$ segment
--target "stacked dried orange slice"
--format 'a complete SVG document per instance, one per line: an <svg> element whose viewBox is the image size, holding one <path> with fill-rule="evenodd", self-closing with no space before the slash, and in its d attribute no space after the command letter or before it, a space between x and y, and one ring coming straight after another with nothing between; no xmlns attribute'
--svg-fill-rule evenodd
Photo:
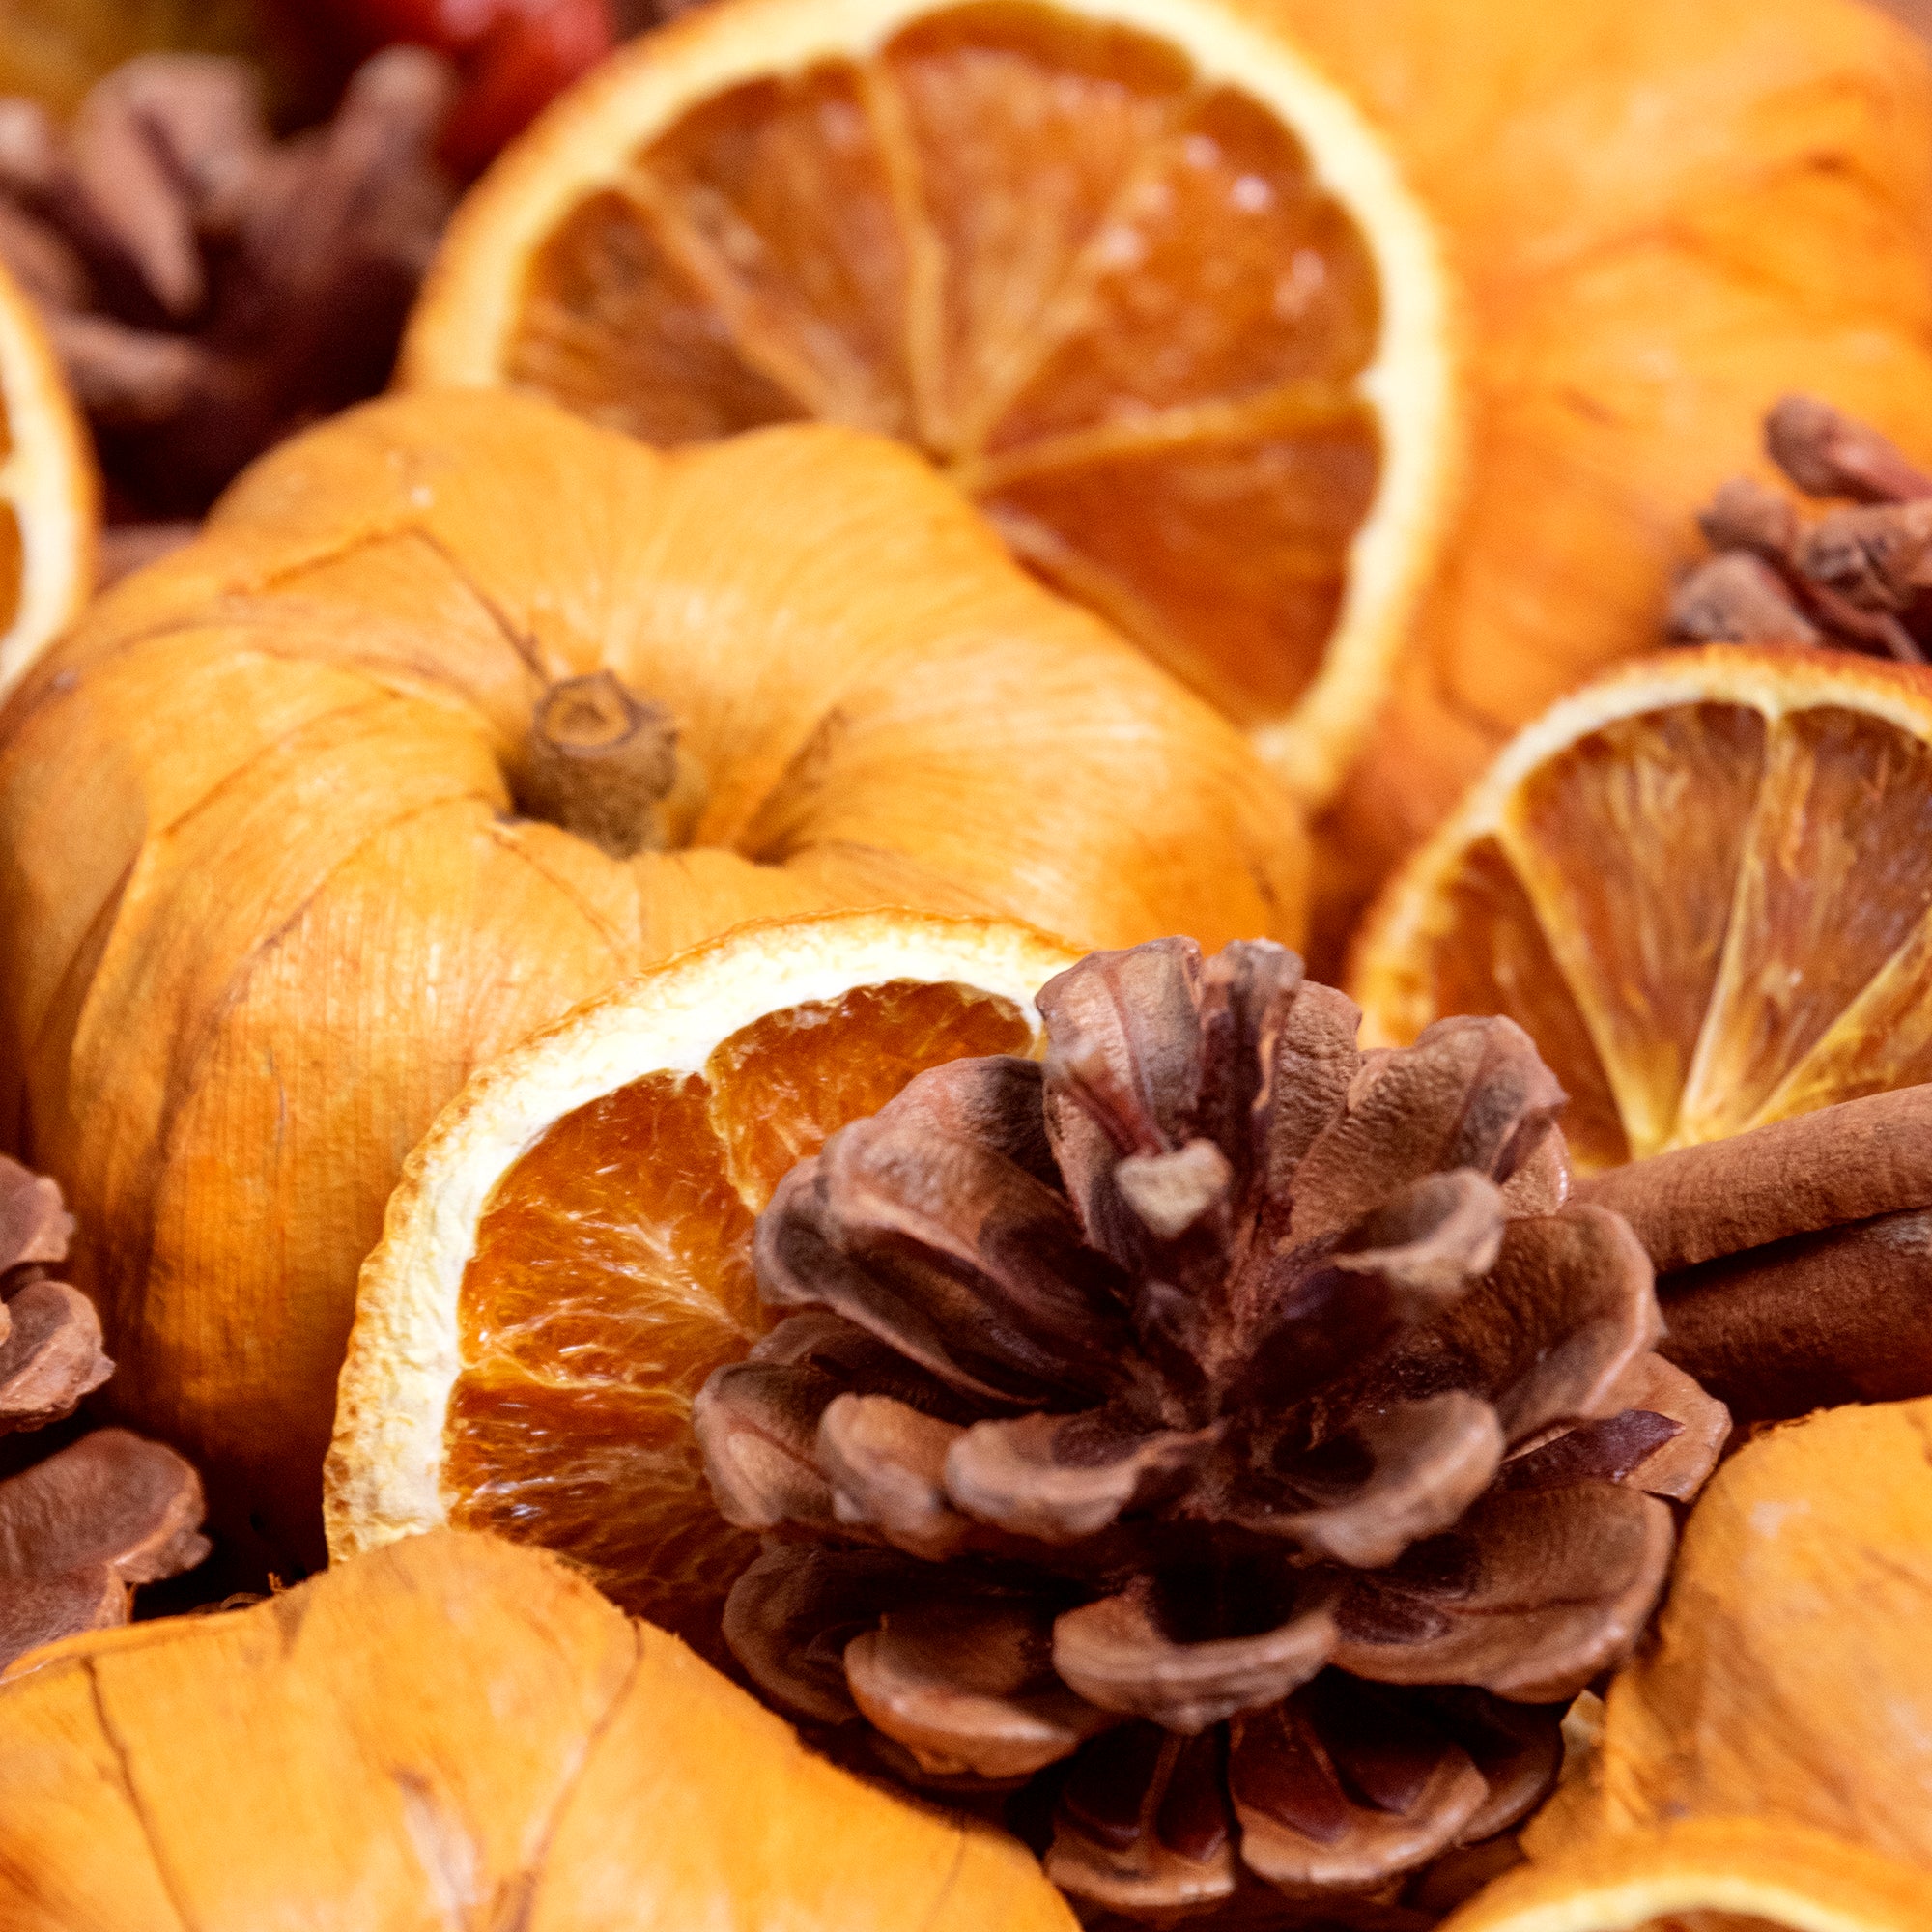
<svg viewBox="0 0 1932 1932"><path fill-rule="evenodd" d="M1242 724L1304 797L1326 794L1371 724L1444 517L1458 449L1449 298L1433 235L1376 132L1282 38L1256 0L722 0L638 43L554 106L472 192L453 226L405 344L404 381L418 384L521 384L664 444L802 416L831 417L913 441L971 495L1041 576L1099 611Z"/></svg>
<svg viewBox="0 0 1932 1932"><path fill-rule="evenodd" d="M327 1475L330 1552L339 1557L447 1522L493 1530L570 1555L624 1606L698 1634L756 1544L722 1521L706 1489L689 1421L692 1401L714 1366L742 1355L764 1327L749 1262L753 1219L784 1173L845 1122L874 1112L921 1069L961 1056L1036 1050L1036 990L1078 956L1061 943L1004 921L863 911L748 924L620 985L485 1067L445 1110L408 1164L381 1243L364 1265Z"/></svg>

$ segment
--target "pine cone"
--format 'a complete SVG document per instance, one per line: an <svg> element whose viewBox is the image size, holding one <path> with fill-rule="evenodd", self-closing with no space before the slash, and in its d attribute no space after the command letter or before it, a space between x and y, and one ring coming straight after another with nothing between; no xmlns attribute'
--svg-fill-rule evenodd
<svg viewBox="0 0 1932 1932"><path fill-rule="evenodd" d="M422 48L397 48L372 58L354 77L330 125L277 143L264 119L259 75L245 60L156 53L130 60L95 86L67 130L28 99L0 100L0 256L37 301L76 393L93 423L104 469L124 506L153 518L196 516L252 457L298 426L378 391L387 381L402 325L455 195L431 152L455 88L446 66Z"/></svg>
<svg viewBox="0 0 1932 1932"><path fill-rule="evenodd" d="M1670 1505L1703 1481L1728 1428L1723 1409L1652 1352L1661 1325L1648 1260L1619 1216L1567 1201L1560 1090L1524 1034L1504 1018L1446 1020L1403 1051L1360 1053L1355 1008L1269 943L1235 945L1206 962L1188 940L1093 956L1042 989L1047 1058L964 1060L931 1070L788 1174L757 1227L760 1293L786 1317L746 1361L714 1374L696 1409L707 1471L725 1516L773 1536L729 1598L726 1636L770 1695L817 1722L864 1721L878 1758L911 1779L956 1787L1018 1783L1064 1760L1048 1870L1069 1891L1126 1912L1159 1912L1228 1896L1261 1880L1293 1896L1363 1894L1520 1816L1554 1776L1562 1702L1630 1649L1662 1585L1675 1536Z"/></svg>
<svg viewBox="0 0 1932 1932"><path fill-rule="evenodd" d="M133 1586L177 1575L202 1561L210 1547L198 1531L204 1511L201 1486L192 1468L174 1452L117 1429L101 1428L0 1482L0 1668L30 1649L69 1634L126 1622ZM112 1374L95 1309L76 1290L47 1278L46 1269L64 1261L73 1227L56 1185L0 1155L0 1435L39 1429L65 1419Z"/></svg>
<svg viewBox="0 0 1932 1932"><path fill-rule="evenodd" d="M1766 452L1805 496L1841 503L1807 525L1789 497L1747 477L1724 483L1698 521L1716 555L1684 578L1672 597L1667 633L1680 642L1724 641L1843 648L1904 662L1925 662L1932 638L1932 481L1884 437L1821 401L1795 395L1781 400L1766 417Z"/></svg>

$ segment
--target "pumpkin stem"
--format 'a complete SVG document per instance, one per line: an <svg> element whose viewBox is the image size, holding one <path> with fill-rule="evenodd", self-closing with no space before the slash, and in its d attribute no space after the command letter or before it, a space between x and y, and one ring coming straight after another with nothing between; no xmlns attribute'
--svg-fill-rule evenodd
<svg viewBox="0 0 1932 1932"><path fill-rule="evenodd" d="M675 842L673 819L693 818L692 769L678 754L676 725L665 708L632 694L608 668L550 685L535 707L524 769L516 788L519 810L587 839L613 858L625 859L646 850L663 850Z"/></svg>

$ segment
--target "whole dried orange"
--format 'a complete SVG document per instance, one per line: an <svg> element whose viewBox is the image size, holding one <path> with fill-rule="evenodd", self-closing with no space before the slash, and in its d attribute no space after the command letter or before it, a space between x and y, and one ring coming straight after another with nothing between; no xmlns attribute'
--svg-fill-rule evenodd
<svg viewBox="0 0 1932 1932"><path fill-rule="evenodd" d="M1565 698L1519 735L1434 838L1387 886L1357 938L1349 983L1365 1009L1364 1038L1405 1044L1440 1014L1505 1012L1526 1028L1571 1095L1564 1129L1580 1166L1605 1167L1932 1077L1932 671L1833 653L1717 645L1643 660Z"/></svg>
<svg viewBox="0 0 1932 1932"><path fill-rule="evenodd" d="M801 415L836 418L912 440L971 495L1041 576L1102 613L1256 736L1296 790L1313 797L1332 786L1378 708L1412 601L1432 565L1457 451L1448 298L1433 236L1376 131L1280 35L1257 0L723 0L633 45L554 106L474 191L454 223L405 343L406 383L526 385L657 442L679 443Z"/></svg>
<svg viewBox="0 0 1932 1932"><path fill-rule="evenodd" d="M93 588L99 519L99 485L89 438L33 305L11 276L0 268L0 698L23 674L44 646L76 616Z"/></svg>
<svg viewBox="0 0 1932 1932"><path fill-rule="evenodd" d="M1022 1847L996 1830L895 1800L809 1751L788 1725L662 1632L626 1618L562 1563L484 1536L425 1536L228 1613L164 1618L71 1639L23 1658L0 1688L0 1922L19 1932L1078 1932L1073 1916Z"/></svg>
<svg viewBox="0 0 1932 1932"><path fill-rule="evenodd" d="M1778 1820L1731 1818L1687 1822L1662 1831L1586 1843L1565 1858L1510 1871L1445 1922L1441 1932L1917 1932L1932 1920L1932 1877L1841 1840Z"/></svg>
<svg viewBox="0 0 1932 1932"><path fill-rule="evenodd" d="M339 1557L449 1521L542 1544L575 1559L625 1606L698 1635L756 1542L724 1523L709 1498L689 1422L692 1402L712 1369L742 1354L764 1327L749 1262L753 1220L783 1174L846 1121L874 1112L919 1070L960 1056L1034 1051L1039 1024L1033 994L1077 955L1061 943L1010 923L882 910L752 923L623 983L483 1068L446 1109L408 1163L380 1244L364 1265L325 1483L330 1552Z"/></svg>

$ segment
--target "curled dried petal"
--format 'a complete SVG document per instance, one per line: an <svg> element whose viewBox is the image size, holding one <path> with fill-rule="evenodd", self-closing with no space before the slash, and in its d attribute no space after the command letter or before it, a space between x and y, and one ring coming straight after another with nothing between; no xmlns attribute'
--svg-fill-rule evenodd
<svg viewBox="0 0 1932 1932"><path fill-rule="evenodd" d="M1677 1431L1620 1478L1648 1492L1682 1501L1691 1500L1711 1474L1730 1436L1732 1424L1728 1408L1658 1352L1642 1356L1622 1379L1608 1400L1622 1412L1648 1413L1674 1422Z"/></svg>
<svg viewBox="0 0 1932 1932"><path fill-rule="evenodd" d="M1146 1718L1172 1731L1194 1734L1236 1712L1272 1704L1314 1675L1327 1660L1337 1635L1331 1612L1321 1595L1307 1595L1295 1602L1278 1625L1251 1635L1178 1640L1166 1630L1150 1589L1139 1588L1069 1610L1055 1624L1053 1661L1062 1678L1091 1703L1110 1711Z"/></svg>
<svg viewBox="0 0 1932 1932"><path fill-rule="evenodd" d="M83 1398L107 1380L114 1366L102 1351L99 1319L92 1303L72 1288L49 1281L31 1281L0 1308L0 1433L42 1428L71 1413Z"/></svg>
<svg viewBox="0 0 1932 1932"><path fill-rule="evenodd" d="M993 1403L1035 1406L1105 1394L1114 1382L1129 1336L1116 1277L1106 1262L1084 1245L1069 1203L993 1144L948 1124L932 1090L983 1086L989 1062L959 1062L923 1073L881 1112L835 1133L819 1156L790 1171L756 1224L753 1258L762 1297L776 1307L825 1306L887 1343L955 1390Z"/></svg>
<svg viewBox="0 0 1932 1932"><path fill-rule="evenodd" d="M1212 1141L1198 1139L1172 1152L1127 1156L1118 1163L1112 1176L1121 1197L1142 1225L1158 1240L1174 1241L1228 1202L1233 1172L1226 1157Z"/></svg>
<svg viewBox="0 0 1932 1932"><path fill-rule="evenodd" d="M192 1568L206 1556L211 1545L198 1531L206 1510L200 1479L193 1467L172 1450L117 1428L99 1429L0 1487L0 1575L47 1574L95 1562L106 1563L129 1585L157 1581Z"/></svg>
<svg viewBox="0 0 1932 1932"><path fill-rule="evenodd" d="M1332 1672L1275 1709L1235 1720L1228 1780L1240 1829L1244 1862L1291 1893L1364 1889L1397 1872L1412 1869L1452 1845L1488 1798L1488 1781L1461 1746L1433 1722L1426 1710Z"/></svg>
<svg viewBox="0 0 1932 1932"><path fill-rule="evenodd" d="M950 1443L945 1462L945 1489L968 1515L1016 1535L1065 1544L1094 1535L1128 1510L1160 1495L1173 1495L1198 1466L1215 1438L1215 1432L1143 1431L1126 1424L1111 1429L1103 1412L1092 1418L1035 1416L976 1424Z"/></svg>
<svg viewBox="0 0 1932 1932"><path fill-rule="evenodd" d="M836 1397L819 1418L814 1461L832 1486L834 1515L839 1523L871 1531L900 1549L928 1560L941 1560L965 1548L971 1538L972 1524L949 1504L945 1490L948 1451L963 1434L959 1426L932 1417L889 1397L847 1393Z"/></svg>
<svg viewBox="0 0 1932 1932"><path fill-rule="evenodd" d="M895 1551L773 1545L767 1548L734 1582L724 1612L724 1635L737 1661L767 1694L795 1714L823 1722L839 1724L858 1715L848 1690L843 1655L853 1638L876 1627L888 1611L923 1603L946 1591L946 1573L920 1566Z"/></svg>
<svg viewBox="0 0 1932 1932"><path fill-rule="evenodd" d="M1535 1156L1566 1097L1525 1033L1505 1017L1438 1020L1409 1047L1367 1056L1350 1086L1345 1113L1317 1137L1295 1176L1292 1238L1298 1249L1332 1238L1403 1188L1426 1176L1467 1168L1500 1184Z"/></svg>
<svg viewBox="0 0 1932 1932"><path fill-rule="evenodd" d="M1657 1342L1662 1323L1647 1260L1629 1230L1615 1215L1594 1207L1573 1207L1556 1215L1508 1224L1496 1264L1474 1291L1427 1328L1413 1331L1363 1376L1354 1399L1371 1404L1396 1393L1413 1397L1458 1388L1487 1392L1513 1448L1553 1425L1602 1415L1619 1379Z"/></svg>
<svg viewBox="0 0 1932 1932"><path fill-rule="evenodd" d="M925 1774L1004 1781L1020 1779L1073 1753L1084 1740L1119 1720L1080 1700L1054 1677L1051 1657L1052 1614L1043 1605L1007 1599L971 1597L888 1613L879 1629L853 1637L843 1656L851 1696L869 1722L906 1748Z"/></svg>
<svg viewBox="0 0 1932 1932"><path fill-rule="evenodd" d="M1354 1568L1375 1569L1393 1563L1409 1545L1453 1523L1492 1481L1503 1454L1503 1436L1492 1408L1473 1395L1451 1392L1414 1402L1396 1403L1358 1421L1350 1435L1366 1449L1372 1469L1344 1501L1277 1518L1268 1527L1298 1539L1310 1549Z"/></svg>
<svg viewBox="0 0 1932 1932"><path fill-rule="evenodd" d="M1064 1788L1054 1820L1054 1837L1045 1861L1048 1877L1074 1896L1134 1916L1182 1911L1228 1898L1239 1884L1232 1822L1225 1791L1225 1736L1219 1729L1192 1738L1174 1737L1148 1723L1131 1723L1106 1735L1084 1751Z"/></svg>
<svg viewBox="0 0 1932 1932"><path fill-rule="evenodd" d="M59 1187L50 1179L37 1175L0 1154L0 1279L18 1266L54 1265L65 1260L75 1224L64 1207Z"/></svg>
<svg viewBox="0 0 1932 1932"><path fill-rule="evenodd" d="M10 1664L29 1651L86 1631L111 1628L128 1621L130 1587L108 1564L99 1564L58 1576L0 1581L0 1668Z"/></svg>
<svg viewBox="0 0 1932 1932"><path fill-rule="evenodd" d="M1353 1577L1337 1609L1339 1638L1333 1660L1343 1670L1389 1684L1468 1683L1527 1703L1552 1701L1578 1691L1597 1672L1629 1653L1662 1586L1675 1536L1668 1505L1659 1499L1612 1483L1589 1482L1551 1491L1491 1490L1453 1533L1414 1547L1390 1570Z"/></svg>
<svg viewBox="0 0 1932 1932"><path fill-rule="evenodd" d="M1347 1272L1377 1277L1385 1285L1403 1320L1417 1320L1452 1303L1496 1263L1506 1224L1500 1189L1471 1169L1424 1176L1371 1210L1343 1236L1330 1259L1332 1265Z"/></svg>
<svg viewBox="0 0 1932 1932"><path fill-rule="evenodd" d="M833 1525L836 1521L832 1487L815 1462L817 1420L839 1391L838 1384L810 1366L752 1360L715 1370L694 1402L692 1422L713 1497L724 1519L740 1528L765 1532L785 1523Z"/></svg>

